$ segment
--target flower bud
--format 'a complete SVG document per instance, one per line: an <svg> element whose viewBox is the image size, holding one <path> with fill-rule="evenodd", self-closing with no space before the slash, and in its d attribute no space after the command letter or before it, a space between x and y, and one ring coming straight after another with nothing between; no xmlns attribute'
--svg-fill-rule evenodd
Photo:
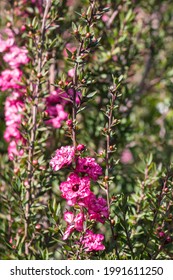
<svg viewBox="0 0 173 280"><path fill-rule="evenodd" d="M81 151L85 150L85 145L81 144L79 144L76 149L79 151Z"/></svg>
<svg viewBox="0 0 173 280"><path fill-rule="evenodd" d="M20 169L17 167L15 168L14 169L14 174L18 174Z"/></svg>
<svg viewBox="0 0 173 280"><path fill-rule="evenodd" d="M42 74L40 73L39 74L38 72L37 77L39 80L42 76Z"/></svg>
<svg viewBox="0 0 173 280"><path fill-rule="evenodd" d="M35 228L37 231L41 230L42 226L40 224L37 224L36 223Z"/></svg>
<svg viewBox="0 0 173 280"><path fill-rule="evenodd" d="M158 234L159 238L164 238L165 237L165 233L162 231L161 230Z"/></svg>
<svg viewBox="0 0 173 280"><path fill-rule="evenodd" d="M165 242L165 244L168 244L172 242L172 238L169 236L167 236Z"/></svg>
<svg viewBox="0 0 173 280"><path fill-rule="evenodd" d="M25 31L26 30L26 26L24 25L21 26L21 31Z"/></svg>
<svg viewBox="0 0 173 280"><path fill-rule="evenodd" d="M69 128L72 128L73 124L72 120L70 119L69 118L66 122L66 123Z"/></svg>
<svg viewBox="0 0 173 280"><path fill-rule="evenodd" d="M63 81L59 81L58 84L59 86L63 86Z"/></svg>
<svg viewBox="0 0 173 280"><path fill-rule="evenodd" d="M29 184L28 180L26 180L25 179L24 184L25 187L29 186Z"/></svg>
<svg viewBox="0 0 173 280"><path fill-rule="evenodd" d="M90 38L91 37L91 33L87 32L89 33L86 33L86 38Z"/></svg>
<svg viewBox="0 0 173 280"><path fill-rule="evenodd" d="M38 163L38 159L37 161L36 159L32 161L33 166L34 165L37 165Z"/></svg>

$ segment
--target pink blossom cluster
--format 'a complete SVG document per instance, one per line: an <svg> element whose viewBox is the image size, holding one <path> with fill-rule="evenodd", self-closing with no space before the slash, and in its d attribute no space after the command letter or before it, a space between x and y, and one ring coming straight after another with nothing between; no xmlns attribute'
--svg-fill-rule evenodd
<svg viewBox="0 0 173 280"><path fill-rule="evenodd" d="M9 29L6 28L4 31L6 35L6 39L0 34L0 51L3 55L2 56L4 61L8 64L8 68L2 71L0 75L0 91L7 91L11 94L6 98L5 105L5 115L6 129L4 133L4 139L9 143L8 147L8 151L9 159L12 160L14 159L14 156L21 156L23 153L23 148L18 149L18 146L24 145L25 141L20 131L21 120L22 118L22 113L24 108L24 104L23 97L25 92L25 88L22 84L21 78L23 73L21 69L21 66L26 64L30 61L27 55L27 50L23 47L18 47L15 43L15 38L13 32Z"/></svg>
<svg viewBox="0 0 173 280"><path fill-rule="evenodd" d="M5 40L1 34L0 35L0 53L2 53L8 51L14 44L14 35L12 31L10 29L6 28L5 30L4 28L4 33L7 34L7 38Z"/></svg>
<svg viewBox="0 0 173 280"><path fill-rule="evenodd" d="M10 96L6 98L5 105L5 113L6 129L4 133L4 139L9 143L8 150L8 154L10 159L13 160L14 156L22 155L23 154L23 150L22 148L19 152L17 149L17 144L24 144L24 140L20 132L20 127L22 115L22 113L24 106L21 95L18 92L14 93L14 96Z"/></svg>
<svg viewBox="0 0 173 280"><path fill-rule="evenodd" d="M68 225L63 237L64 241L68 238L73 231L84 232L84 223L89 219L97 222L104 223L109 216L109 213L107 203L105 199L101 197L97 198L95 194L91 190L90 184L91 180L96 181L102 174L102 169L95 159L90 157L81 157L81 154L84 149L84 145L80 144L75 148L71 146L66 146L62 147L56 151L55 156L51 158L50 164L52 168L56 171L62 168L67 167L72 167L73 171L68 177L66 181L62 182L60 185L60 189L63 198L67 200L68 205L76 207L77 205L80 210L80 212L75 215L72 211L66 211L64 214L64 219ZM100 244L104 237L103 235L97 235L91 232L92 231L87 231L83 236L81 243L87 251L100 250L104 250L104 245Z"/></svg>
<svg viewBox="0 0 173 280"><path fill-rule="evenodd" d="M49 120L46 121L46 124L51 126L55 128L60 128L62 124L62 122L66 120L68 116L68 114L69 113L65 112L64 108L67 102L64 98L63 100L64 94L64 93L61 89L57 89L57 90L52 91L46 99L46 111L49 117Z"/></svg>
<svg viewBox="0 0 173 280"><path fill-rule="evenodd" d="M59 88L56 90L52 91L46 99L46 110L49 119L46 122L46 124L51 126L55 128L59 128L62 126L62 122L68 119L68 114L65 110L65 106L71 102L72 102L73 95L73 91L72 89L68 89L66 92ZM76 103L79 104L80 100L81 93L79 92L78 91L76 99Z"/></svg>
<svg viewBox="0 0 173 280"><path fill-rule="evenodd" d="M104 250L105 248L105 247L102 243L103 239L104 241L104 236L101 234L94 234L91 230L87 230L86 233L82 239L81 237L81 243L82 243L84 247L87 252L92 251Z"/></svg>
<svg viewBox="0 0 173 280"><path fill-rule="evenodd" d="M75 155L75 148L70 146L64 146L57 150L56 149L55 156L51 159L50 164L51 166L54 171L60 170L62 167L67 166L71 164L73 159Z"/></svg>

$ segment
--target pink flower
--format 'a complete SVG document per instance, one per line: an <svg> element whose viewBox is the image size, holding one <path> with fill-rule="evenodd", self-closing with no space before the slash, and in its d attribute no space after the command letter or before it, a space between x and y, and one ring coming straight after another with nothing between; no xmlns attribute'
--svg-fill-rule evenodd
<svg viewBox="0 0 173 280"><path fill-rule="evenodd" d="M127 149L124 149L121 155L120 161L124 164L132 163L133 161L133 156L130 150L126 148Z"/></svg>
<svg viewBox="0 0 173 280"><path fill-rule="evenodd" d="M89 252L90 251L95 251L104 250L105 248L105 247L102 243L102 242L104 239L104 235L100 234L94 234L91 230L87 230L85 235L82 239L81 237L81 243L83 244L85 251Z"/></svg>
<svg viewBox="0 0 173 280"><path fill-rule="evenodd" d="M23 64L27 64L29 61L28 55L27 57L28 51L24 48L26 47L22 47L20 48L16 46L12 46L9 50L9 52L5 54L3 58L4 58L4 62L5 60L12 68L16 68Z"/></svg>
<svg viewBox="0 0 173 280"><path fill-rule="evenodd" d="M57 89L57 90L51 92L49 96L46 99L46 112L47 112L50 119L46 121L46 124L49 125L53 126L55 128L60 128L62 124L62 122L66 120L68 118L68 114L69 113L65 112L64 108L70 101L72 104L73 93L73 89L68 89L67 92L62 91L61 89ZM80 103L80 99L81 93L77 91L76 102L78 104Z"/></svg>
<svg viewBox="0 0 173 280"><path fill-rule="evenodd" d="M81 99L82 95L81 92L76 92L76 103L77 105L81 103ZM72 100L73 100L74 90L72 89L68 89L67 93L66 93L69 99L70 98Z"/></svg>
<svg viewBox="0 0 173 280"><path fill-rule="evenodd" d="M4 137L7 142L9 142L13 139L14 139L18 140L22 138L21 134L19 130L19 129L21 122L22 115L21 115L24 105L24 104L20 97L17 98L12 96L10 98L10 96L6 98L5 105L5 115L6 127L7 125L4 135Z"/></svg>
<svg viewBox="0 0 173 280"><path fill-rule="evenodd" d="M9 37L5 40L4 41L2 37L0 33L0 52L5 52L9 50L9 48L13 46L14 44L14 35L10 29L7 28L3 30L3 33L7 35Z"/></svg>
<svg viewBox="0 0 173 280"><path fill-rule="evenodd" d="M105 13L102 17L102 21L104 22L108 22L108 21L110 17L111 16L109 16L106 14Z"/></svg>
<svg viewBox="0 0 173 280"><path fill-rule="evenodd" d="M46 121L46 124L49 125L53 126L55 128L60 128L62 124L62 122L66 120L68 118L68 114L66 111L65 113L64 106L69 102L63 98L68 98L67 94L63 91L61 89L57 89L57 90L51 92L49 96L46 99L46 112L47 112L50 119Z"/></svg>
<svg viewBox="0 0 173 280"><path fill-rule="evenodd" d="M6 98L5 105L5 116L6 124L7 126L12 124L15 123L20 123L21 121L21 114L23 110L24 104L21 98L20 97L16 98L15 96L10 96Z"/></svg>
<svg viewBox="0 0 173 280"><path fill-rule="evenodd" d="M68 226L64 234L63 239L64 240L66 240L73 231L76 230L80 232L81 231L83 231L84 215L82 212L79 213L75 216L73 212L70 212L68 211L64 213L64 219L68 224Z"/></svg>
<svg viewBox="0 0 173 280"><path fill-rule="evenodd" d="M90 195L90 181L89 177L84 177L82 178L78 177L78 175L74 173L73 173L68 177L67 181L61 183L60 185L60 189L62 193L62 197L68 200L68 204L70 205L74 205L79 201L84 198Z"/></svg>
<svg viewBox="0 0 173 280"><path fill-rule="evenodd" d="M19 144L14 140L10 142L8 148L8 155L10 160L14 160L14 157L17 156L17 157L22 156L24 152L23 149L21 149L19 150L17 146Z"/></svg>
<svg viewBox="0 0 173 280"><path fill-rule="evenodd" d="M89 177L95 181L97 181L99 176L102 175L102 168L96 162L94 158L88 157L83 158L79 157L77 160L77 163L75 172L82 172L80 173L88 174Z"/></svg>
<svg viewBox="0 0 173 280"><path fill-rule="evenodd" d="M159 238L164 238L165 237L165 233L162 231L158 233Z"/></svg>
<svg viewBox="0 0 173 280"><path fill-rule="evenodd" d="M47 107L52 106L54 106L59 103L59 104L63 105L67 104L66 103L65 99L64 101L62 97L64 96L64 91L59 88L56 90L52 91L46 99L46 103Z"/></svg>
<svg viewBox="0 0 173 280"><path fill-rule="evenodd" d="M71 164L73 159L75 155L75 148L70 146L64 146L57 150L55 156L51 159L50 164L54 171L60 170L62 168Z"/></svg>
<svg viewBox="0 0 173 280"><path fill-rule="evenodd" d="M17 89L21 88L21 85L18 84L22 81L21 80L22 73L19 69L15 69L11 70L8 69L3 71L2 72L0 76L0 89L3 91L5 91L9 89Z"/></svg>
<svg viewBox="0 0 173 280"><path fill-rule="evenodd" d="M45 124L50 125L55 128L60 128L62 124L63 121L67 119L68 115L68 113L64 111L64 107L62 105L58 104L55 105L57 106L49 106L46 111L48 114L50 118L50 119L45 122L47 123Z"/></svg>
<svg viewBox="0 0 173 280"><path fill-rule="evenodd" d="M84 205L88 210L89 215L91 220L95 220L102 223L105 223L105 220L108 219L109 215L109 213L107 203L105 199L101 197L98 198L91 192L89 196L85 198L84 197L83 203L84 201Z"/></svg>
<svg viewBox="0 0 173 280"><path fill-rule="evenodd" d="M72 53L76 51L76 47L71 44L72 43L67 43L64 50L63 51L63 55L64 57L68 57L68 54L66 50L67 49Z"/></svg>
<svg viewBox="0 0 173 280"><path fill-rule="evenodd" d="M9 141L13 138L16 139L20 139L21 137L21 135L19 131L17 126L13 125L14 126L7 126L7 127L4 133L4 140L5 138L6 142L11 142Z"/></svg>

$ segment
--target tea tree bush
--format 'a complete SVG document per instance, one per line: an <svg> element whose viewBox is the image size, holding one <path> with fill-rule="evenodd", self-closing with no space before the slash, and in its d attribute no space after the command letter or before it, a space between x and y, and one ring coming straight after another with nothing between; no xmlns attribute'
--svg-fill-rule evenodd
<svg viewBox="0 0 173 280"><path fill-rule="evenodd" d="M1 108L0 115L0 252L0 259L121 259L143 260L148 259L173 259L173 221L172 216L173 204L172 181L173 174L172 163L172 81L173 77L172 64L172 13L173 5L171 1L143 0L138 1L110 0L101 1L95 0L78 1L68 0L23 0L19 1L2 1L0 12L0 104Z"/></svg>

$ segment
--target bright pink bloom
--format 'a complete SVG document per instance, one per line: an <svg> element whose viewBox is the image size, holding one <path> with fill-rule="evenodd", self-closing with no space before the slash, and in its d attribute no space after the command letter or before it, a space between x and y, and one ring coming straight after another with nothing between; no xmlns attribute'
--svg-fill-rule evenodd
<svg viewBox="0 0 173 280"><path fill-rule="evenodd" d="M68 113L64 111L64 107L62 105L58 104L55 105L57 106L51 106L47 107L46 113L47 112L50 118L50 119L45 122L47 123L45 124L50 125L55 128L60 128L62 124L62 122L66 120L68 116Z"/></svg>
<svg viewBox="0 0 173 280"><path fill-rule="evenodd" d="M85 235L82 239L81 237L81 243L83 244L85 251L89 252L90 251L95 251L104 250L105 248L105 247L102 243L102 242L104 239L104 235L100 234L94 234L91 230L87 230Z"/></svg>
<svg viewBox="0 0 173 280"><path fill-rule="evenodd" d="M60 89L58 89L54 91L50 93L50 94L46 99L46 112L47 112L50 119L46 121L46 124L53 126L55 128L60 128L62 124L62 122L66 120L68 118L68 114L69 113L65 112L64 108L70 101L72 104L73 96L73 89L69 89L67 90L69 91L65 92ZM80 103L80 99L81 93L77 91L76 102L78 104Z"/></svg>
<svg viewBox="0 0 173 280"><path fill-rule="evenodd" d="M75 216L73 212L70 212L68 211L64 213L64 219L68 224L68 226L64 234L63 239L64 240L66 240L73 231L76 230L80 232L83 231L84 215L84 214L80 212L81 213L79 213Z"/></svg>
<svg viewBox="0 0 173 280"><path fill-rule="evenodd" d="M89 215L91 220L95 220L102 223L105 223L105 220L108 219L109 215L109 213L107 203L105 199L101 197L98 198L91 192L89 196L83 199L84 205L88 210Z"/></svg>
<svg viewBox="0 0 173 280"><path fill-rule="evenodd" d="M19 48L18 46L14 46L10 48L8 53L5 54L3 58L12 68L16 68L22 65L23 64L27 64L29 61L28 55L27 57L28 52L25 47L23 47Z"/></svg>
<svg viewBox="0 0 173 280"><path fill-rule="evenodd" d="M79 201L84 198L90 195L90 181L89 177L84 177L82 178L78 177L78 175L74 173L73 173L68 177L67 181L61 183L60 185L60 189L62 193L62 197L68 200L68 204L71 205L75 205Z"/></svg>
<svg viewBox="0 0 173 280"><path fill-rule="evenodd" d="M5 103L5 113L6 129L4 133L4 137L7 142L9 142L13 139L14 139L18 140L22 138L21 134L19 130L19 129L21 122L22 115L21 115L24 105L23 101L19 98L16 98L12 96L13 97L7 97Z"/></svg>
<svg viewBox="0 0 173 280"><path fill-rule="evenodd" d="M5 115L6 125L8 126L12 124L17 123L17 124L21 123L21 114L23 110L24 106L24 104L21 98L14 95L6 98L5 105Z"/></svg>
<svg viewBox="0 0 173 280"><path fill-rule="evenodd" d="M53 126L55 128L60 128L62 124L62 122L66 120L68 118L68 114L69 113L65 112L64 107L67 103L68 101L63 98L67 98L67 95L60 89L58 89L54 91L50 93L50 94L46 99L46 112L47 112L50 119L46 121L46 124L49 125Z"/></svg>
<svg viewBox="0 0 173 280"><path fill-rule="evenodd" d="M8 36L8 37L5 41L2 37L0 33L0 52L5 52L9 50L9 48L13 46L14 44L14 35L10 29L7 28L3 30L3 33Z"/></svg>
<svg viewBox="0 0 173 280"><path fill-rule="evenodd" d="M0 76L0 89L3 91L5 91L9 89L17 89L21 88L21 85L18 84L21 82L22 73L19 69L15 69L11 70L8 69L3 71L2 72Z"/></svg>
<svg viewBox="0 0 173 280"><path fill-rule="evenodd" d="M102 175L102 169L99 164L96 163L95 158L87 157L84 158L78 157L77 162L76 168L75 172L82 172L80 173L88 174L89 177L95 181L97 181L99 176Z"/></svg>
<svg viewBox="0 0 173 280"><path fill-rule="evenodd" d="M69 102L63 98L67 98L68 97L64 91L62 89L58 88L57 90L52 91L46 99L46 105L48 108L54 106L56 106L56 104L60 104L64 106Z"/></svg>
<svg viewBox="0 0 173 280"><path fill-rule="evenodd" d="M14 92L14 95L12 96L7 97L5 103L5 113L6 129L4 133L4 139L9 143L8 152L9 157L12 161L14 158L14 156L19 156L23 154L23 150L18 150L17 146L20 143L24 144L25 142L19 130L21 122L22 114L23 109L24 105L22 98L19 92Z"/></svg>
<svg viewBox="0 0 173 280"><path fill-rule="evenodd" d="M11 139L21 139L21 135L18 129L18 126L12 125L14 126L7 126L7 127L4 133L4 139L7 141L5 142L10 142Z"/></svg>
<svg viewBox="0 0 173 280"><path fill-rule="evenodd" d="M51 159L50 164L54 171L56 171L62 168L71 164L73 159L75 155L75 148L71 146L64 146L57 150L55 156Z"/></svg>

